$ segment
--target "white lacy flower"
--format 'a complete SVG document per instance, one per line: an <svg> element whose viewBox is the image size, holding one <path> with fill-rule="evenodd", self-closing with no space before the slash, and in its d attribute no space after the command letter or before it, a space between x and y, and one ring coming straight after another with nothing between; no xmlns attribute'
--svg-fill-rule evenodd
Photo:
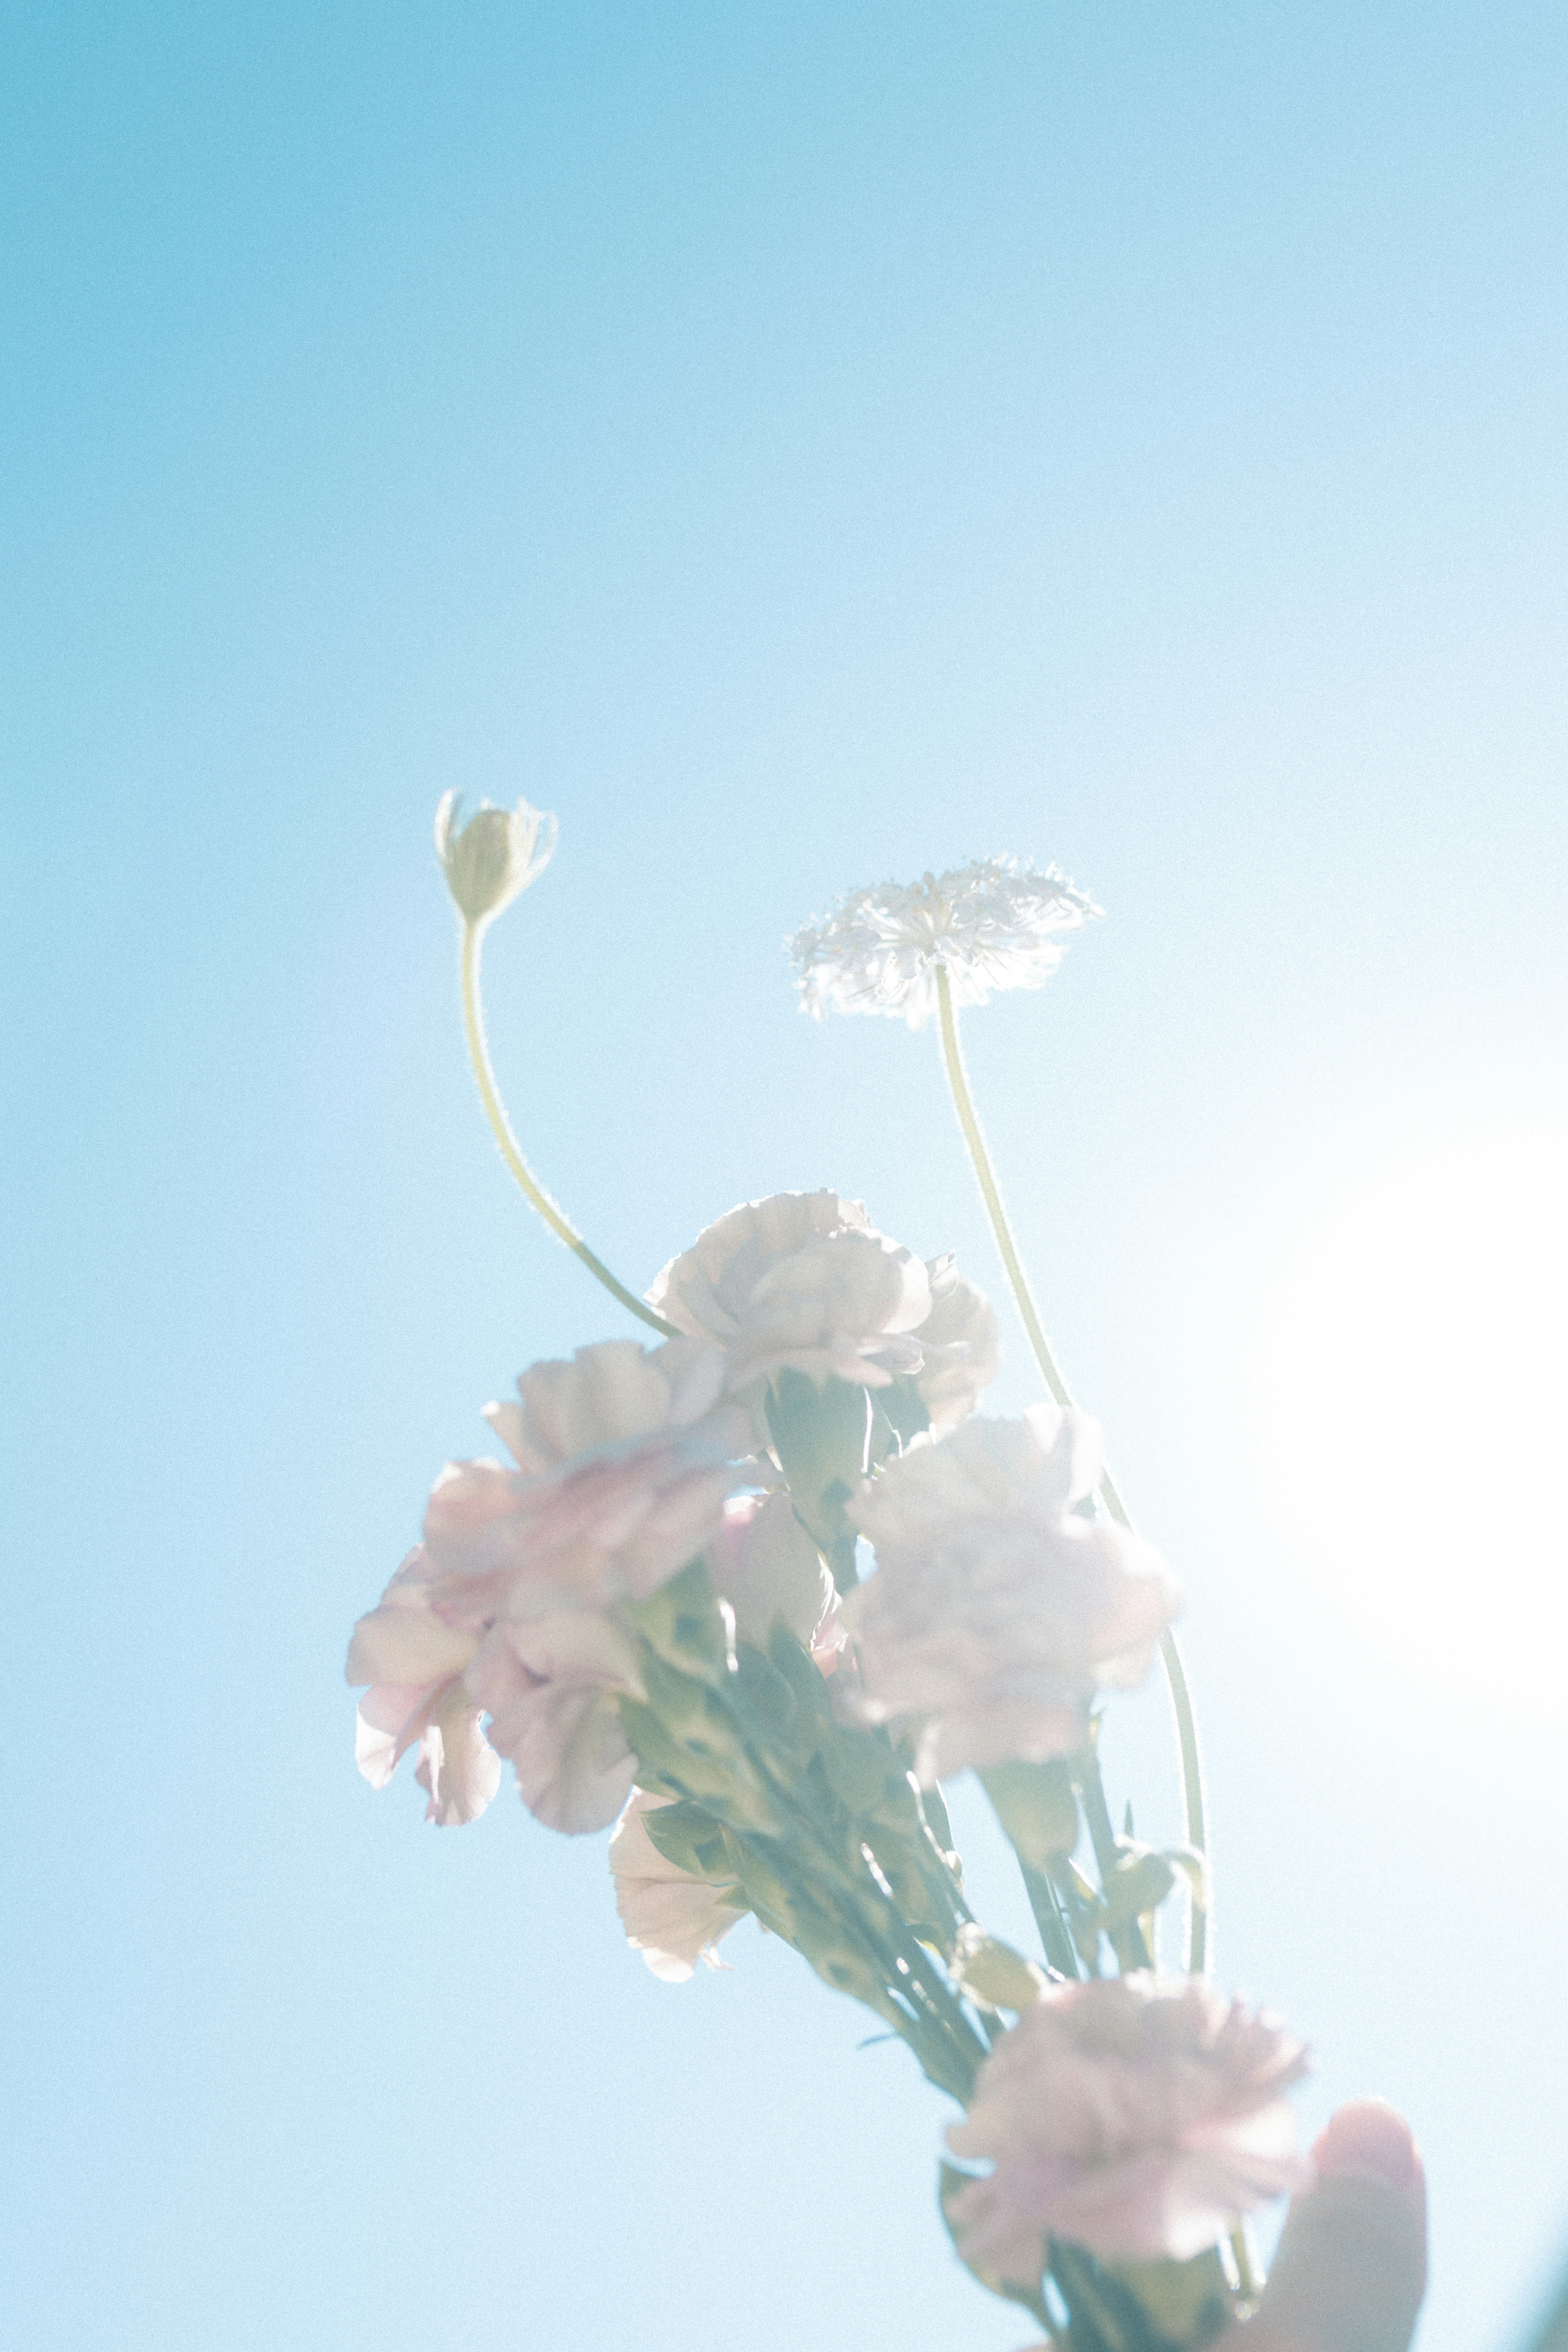
<svg viewBox="0 0 1568 2352"><path fill-rule="evenodd" d="M788 1367L821 1381L831 1376L876 1389L901 1373L913 1378L935 1427L947 1428L963 1417L996 1370L997 1345L994 1316L984 1295L956 1272L951 1255L925 1264L872 1228L864 1207L825 1189L813 1193L784 1193L742 1204L706 1228L689 1250L668 1263L646 1295L658 1312L689 1334L715 1341L728 1352L727 1386L760 1410L761 1384Z"/></svg>
<svg viewBox="0 0 1568 2352"><path fill-rule="evenodd" d="M984 1004L993 991L1039 987L1061 961L1062 937L1101 911L1054 866L1040 872L1007 856L992 856L910 885L889 883L846 895L820 920L804 926L790 943L805 1009L819 1018L827 1010L902 1016L912 1030L923 1026L936 1008L935 971L946 968L955 1005Z"/></svg>
<svg viewBox="0 0 1568 2352"><path fill-rule="evenodd" d="M1015 1757L1038 1760L1070 1752L1087 1738L1087 1705L1097 1688L1139 1682L1180 1597L1158 1554L1130 1531L1072 1508L1094 1491L1100 1466L1100 1430L1088 1416L1041 1404L1018 1422L973 1419L940 1443L917 1444L862 1487L847 1509L877 1550L878 1571L845 1601L841 1622L858 1650L862 1711L873 1721L896 1723L916 1734L917 1769L923 1783Z"/></svg>
<svg viewBox="0 0 1568 2352"><path fill-rule="evenodd" d="M671 1801L639 1790L635 1790L610 1839L609 1856L617 1908L632 1948L640 1951L652 1973L668 1982L689 1980L700 1958L711 1968L721 1967L714 1947L744 1913L744 1898L727 1902L725 1889L687 1872L658 1851L645 1827L643 1816Z"/></svg>
<svg viewBox="0 0 1568 2352"><path fill-rule="evenodd" d="M1270 2016L1251 2013L1197 1979L1162 1983L1142 1972L1123 1979L1052 1986L997 2043L979 2072L967 2118L946 2135L954 2154L992 2161L994 2172L960 2190L947 2208L964 2256L1017 2283L1038 2283L1047 2231L1113 2258L1187 2260L1218 2242L1246 2212L1277 2195L1310 2185L1313 2168L1296 2153L1294 2116L1282 2094L1306 2071L1306 2050Z"/></svg>

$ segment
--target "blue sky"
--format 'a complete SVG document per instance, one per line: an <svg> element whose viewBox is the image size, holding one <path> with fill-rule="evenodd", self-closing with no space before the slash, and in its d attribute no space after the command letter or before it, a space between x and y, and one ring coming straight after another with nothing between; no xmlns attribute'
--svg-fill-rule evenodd
<svg viewBox="0 0 1568 2352"><path fill-rule="evenodd" d="M468 1832L427 1832L409 1785L375 1796L353 1775L342 1644L416 1531L428 1481L521 1366L623 1328L506 1187L460 1059L453 932L428 843L447 787L555 808L562 847L489 950L492 1046L525 1147L609 1262L638 1283L735 1199L830 1181L927 1255L944 1246L997 1286L928 1035L796 1016L779 939L842 888L1000 849L1061 862L1108 909L1044 996L1006 998L970 1021L970 1066L1048 1321L1146 1526L1177 1565L1215 1791L1221 1975L1282 2009L1319 2052L1305 2119L1364 2089L1399 2100L1428 2152L1436 2251L1424 2352L1510 2345L1568 2247L1562 1579L1564 715L1564 22L1546 7L272 5L50 8L10 26L4 110L3 714L9 1656L16 1700L5 1915L11 2309L28 2347L412 2351L428 2339L670 2347L1019 2346L1028 2330L955 2270L931 2205L941 2103L789 1954L742 1930L729 1977L658 1987L619 1941L600 1841L553 1838L509 1797ZM1170 1790L1155 1694L1125 1709L1115 1765L1152 1822ZM962 1790L955 1808L991 1916L1025 1932L1002 1861ZM997 1408L1033 1399L1013 1328Z"/></svg>

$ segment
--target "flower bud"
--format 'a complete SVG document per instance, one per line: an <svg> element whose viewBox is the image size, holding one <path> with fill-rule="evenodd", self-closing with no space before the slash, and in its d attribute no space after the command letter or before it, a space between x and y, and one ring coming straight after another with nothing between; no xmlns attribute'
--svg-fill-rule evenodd
<svg viewBox="0 0 1568 2352"><path fill-rule="evenodd" d="M556 841L557 819L520 800L515 810L505 810L486 802L460 831L457 827L462 795L451 790L441 798L435 822L435 843L449 890L467 924L486 924L538 877L552 856Z"/></svg>

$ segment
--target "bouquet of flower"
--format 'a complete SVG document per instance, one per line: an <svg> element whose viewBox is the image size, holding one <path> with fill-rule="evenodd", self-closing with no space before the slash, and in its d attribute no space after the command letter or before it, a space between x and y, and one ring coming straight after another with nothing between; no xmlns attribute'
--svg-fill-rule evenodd
<svg viewBox="0 0 1568 2352"><path fill-rule="evenodd" d="M907 2043L930 2081L960 2106L939 2172L940 2211L968 2270L1078 2352L1156 2352L1204 2345L1258 2296L1247 2212L1310 2179L1284 2093L1304 2070L1304 2049L1272 2019L1222 1998L1205 1974L1208 1880L1198 1741L1173 1624L1180 1596L1162 1559L1131 1526L1092 1421L1075 1406L1047 1340L1008 1224L961 1059L957 1013L999 989L1039 986L1095 907L1060 874L1001 859L851 896L792 942L805 1008L935 1019L959 1120L1047 1397L1015 1421L976 1412L999 1360L994 1310L950 1255L922 1261L829 1189L732 1207L637 1295L609 1272L534 1179L507 1122L485 1044L479 972L486 928L548 862L554 819L484 806L465 827L450 793L437 816L437 848L460 918L463 1011L478 1087L504 1159L537 1211L657 1344L613 1338L533 1367L484 1415L510 1458L448 1463L431 1491L422 1538L352 1637L359 1769L381 1787L410 1748L436 1823L470 1823L496 1793L505 1759L532 1813L568 1835L606 1829L617 1907L630 1944L661 1979L685 1980L747 1912ZM1102 1706L1158 1659L1170 1686L1183 1772L1186 1843L1159 1852L1112 1822L1098 1759ZM941 1784L973 1770L1016 1853L1041 1945L1031 1956L992 1936L970 1911Z"/></svg>

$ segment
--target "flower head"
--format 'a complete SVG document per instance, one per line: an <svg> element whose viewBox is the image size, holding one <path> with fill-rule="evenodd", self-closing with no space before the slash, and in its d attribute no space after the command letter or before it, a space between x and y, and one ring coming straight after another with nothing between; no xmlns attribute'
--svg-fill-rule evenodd
<svg viewBox="0 0 1568 2352"><path fill-rule="evenodd" d="M548 1587L567 1601L647 1596L697 1556L716 1532L723 1503L748 1477L735 1464L752 1442L745 1412L719 1402L725 1363L718 1349L683 1337L648 1350L633 1341L611 1341L579 1349L573 1360L537 1364L518 1379L519 1398L487 1406L486 1416L520 1466L515 1474L492 1462L451 1465L432 1495L425 1532L426 1546L446 1566L522 1576L541 1596Z"/></svg>
<svg viewBox="0 0 1568 2352"><path fill-rule="evenodd" d="M845 1601L842 1622L858 1652L863 1714L912 1729L922 1783L1015 1757L1040 1760L1078 1748L1088 1737L1088 1704L1097 1688L1139 1682L1178 1602L1177 1588L1154 1550L1126 1528L1084 1517L1073 1507L1091 1494L1099 1475L1099 1428L1088 1416L1042 1404L1016 1422L973 1418L939 1444L918 1443L860 1489L847 1514L876 1548L879 1571Z"/></svg>
<svg viewBox="0 0 1568 2352"><path fill-rule="evenodd" d="M612 1822L632 1785L633 1759L620 1723L619 1697L642 1695L634 1651L607 1610L616 1598L646 1596L702 1553L721 1533L725 1501L749 1476L736 1459L750 1441L750 1420L737 1406L715 1406L725 1365L718 1349L684 1338L650 1350L628 1340L582 1349L572 1361L537 1364L519 1378L519 1400L486 1409L520 1467L488 1459L447 1464L429 1496L422 1542L405 1559L376 1608L358 1621L349 1652L348 1680L372 1685L360 1707L355 1749L361 1770L379 1788L416 1741L431 1817L445 1824L472 1820L495 1793L502 1755L513 1761L522 1799L548 1825L576 1832ZM485 1711L491 1715L488 1745L479 1727Z"/></svg>
<svg viewBox="0 0 1568 2352"><path fill-rule="evenodd" d="M452 896L467 924L486 925L540 875L552 856L557 838L557 820L521 799L514 811L499 808L486 802L460 831L457 824L462 798L457 791L447 791L439 803L435 822L435 844Z"/></svg>
<svg viewBox="0 0 1568 2352"><path fill-rule="evenodd" d="M688 1251L668 1263L646 1295L657 1311L683 1330L718 1343L727 1353L726 1387L759 1412L762 1383L790 1368L822 1382L831 1377L878 1389L902 1373L913 1380L935 1427L947 1428L963 1417L997 1369L995 1317L983 1294L956 1272L951 1255L926 1263L872 1227L864 1206L825 1189L814 1193L784 1193L737 1206L703 1231Z"/></svg>
<svg viewBox="0 0 1568 2352"><path fill-rule="evenodd" d="M1014 2281L1038 2282L1047 2232L1113 2257L1188 2259L1218 2242L1250 2208L1310 2184L1312 2167L1296 2153L1294 2118L1282 2095L1306 2070L1306 2050L1275 2019L1226 2000L1199 1979L1163 1983L1145 1974L1051 1987L997 2044L980 2070L967 2119L946 2136L955 2155L992 2161L993 2172L961 2190L948 2206L963 2253Z"/></svg>
<svg viewBox="0 0 1568 2352"><path fill-rule="evenodd" d="M744 1897L690 1873L665 1856L653 1843L645 1825L645 1815L671 1801L639 1790L634 1791L610 1839L609 1856L617 1907L629 1942L657 1977L674 1983L689 1979L700 1958L710 1968L720 1968L714 1947L745 1912Z"/></svg>
<svg viewBox="0 0 1568 2352"><path fill-rule="evenodd" d="M633 1785L636 1763L620 1718L619 1697L643 1696L635 1652L622 1630L601 1610L581 1607L529 1612L526 1594L519 1593L510 1612L490 1627L464 1678L467 1690L491 1717L488 1736L490 1746L513 1764L520 1795L536 1817L550 1827L574 1834L602 1829L616 1820Z"/></svg>
<svg viewBox="0 0 1568 2352"><path fill-rule="evenodd" d="M789 944L797 971L803 1009L820 1018L827 1010L901 1016L912 1030L923 1026L936 1006L936 970L945 968L955 1005L984 1004L993 991L1040 986L1061 961L1062 937L1101 911L1053 865L1041 872L1007 856L993 856L910 885L888 883L846 895L821 919L802 928Z"/></svg>

